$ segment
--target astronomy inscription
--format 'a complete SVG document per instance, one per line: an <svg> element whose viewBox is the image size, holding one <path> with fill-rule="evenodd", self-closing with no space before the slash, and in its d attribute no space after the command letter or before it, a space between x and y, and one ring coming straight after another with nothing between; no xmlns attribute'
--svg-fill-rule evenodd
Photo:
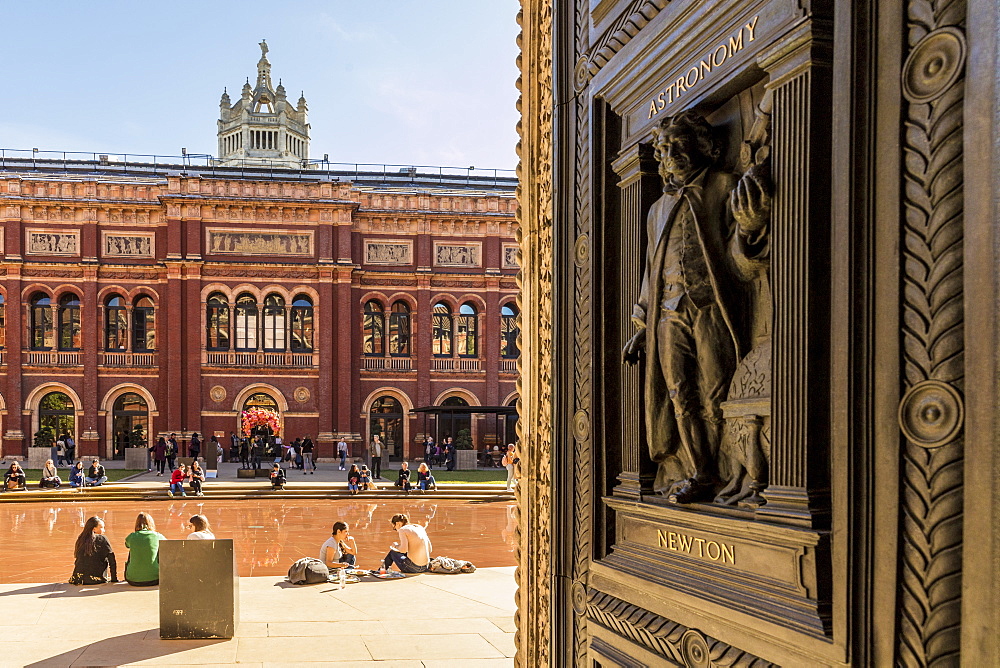
<svg viewBox="0 0 1000 668"><path fill-rule="evenodd" d="M256 255L313 256L313 233L291 233L272 231L242 231L210 229L206 231L209 253L216 254Z"/></svg>

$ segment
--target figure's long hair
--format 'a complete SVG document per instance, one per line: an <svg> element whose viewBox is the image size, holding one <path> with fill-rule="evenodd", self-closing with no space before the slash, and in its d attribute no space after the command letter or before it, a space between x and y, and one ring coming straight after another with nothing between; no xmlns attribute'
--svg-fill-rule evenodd
<svg viewBox="0 0 1000 668"><path fill-rule="evenodd" d="M140 512L137 516L134 529L137 532L143 530L155 531L155 524L153 518L145 512Z"/></svg>
<svg viewBox="0 0 1000 668"><path fill-rule="evenodd" d="M195 515L190 518L189 522L197 532L213 532L206 517L202 515Z"/></svg>
<svg viewBox="0 0 1000 668"><path fill-rule="evenodd" d="M74 552L74 557L77 558L84 555L89 556L93 554L95 550L95 543L97 535L93 532L99 525L103 523L102 519L96 516L91 516L86 522L82 531L76 540Z"/></svg>

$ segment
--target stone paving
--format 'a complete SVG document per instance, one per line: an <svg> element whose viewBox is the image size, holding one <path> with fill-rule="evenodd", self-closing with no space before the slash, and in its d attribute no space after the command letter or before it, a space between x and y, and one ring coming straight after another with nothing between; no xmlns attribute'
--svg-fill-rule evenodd
<svg viewBox="0 0 1000 668"><path fill-rule="evenodd" d="M0 585L0 606L8 613L0 617L0 636L10 643L0 653L0 666L108 666L131 665L185 666L375 666L385 668L464 668L514 666L514 567L482 568L473 574L453 575L424 574L399 580L365 580L341 590L335 585L294 586L276 577L240 578L240 624L234 640L159 640L158 588L138 589L122 583L83 588L65 584Z"/></svg>

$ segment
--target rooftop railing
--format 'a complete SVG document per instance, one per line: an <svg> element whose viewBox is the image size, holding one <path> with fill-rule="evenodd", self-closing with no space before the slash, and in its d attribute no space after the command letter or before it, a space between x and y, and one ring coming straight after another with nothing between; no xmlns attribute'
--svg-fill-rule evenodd
<svg viewBox="0 0 1000 668"><path fill-rule="evenodd" d="M339 163L321 159L303 159L298 168L289 168L286 161L272 161L257 159L225 162L234 164L221 165L221 160L209 154L160 155L117 153L97 153L66 151L44 151L36 149L0 149L0 170L25 170L41 172L59 170L76 173L158 177L177 174L226 178L278 178L286 180L310 180L351 181L362 185L403 187L429 184L462 188L491 188L512 189L517 183L515 170L487 168L365 163Z"/></svg>

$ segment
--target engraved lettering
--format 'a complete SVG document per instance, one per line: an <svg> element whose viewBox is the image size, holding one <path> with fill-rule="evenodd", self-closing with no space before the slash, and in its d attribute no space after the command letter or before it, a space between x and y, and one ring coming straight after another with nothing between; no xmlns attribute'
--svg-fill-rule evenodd
<svg viewBox="0 0 1000 668"><path fill-rule="evenodd" d="M692 67L687 73L685 78L686 84L689 88L693 87L700 79L699 75L699 71L698 67ZM692 74L694 75L694 80L691 79Z"/></svg>
<svg viewBox="0 0 1000 668"><path fill-rule="evenodd" d="M736 565L735 546L714 540L710 540L689 535L684 533L671 530L663 530L657 529L657 546L670 551L682 553L702 559Z"/></svg>
<svg viewBox="0 0 1000 668"><path fill-rule="evenodd" d="M699 557L704 557L704 554L703 550L705 539L699 538L694 539L698 546Z"/></svg>
<svg viewBox="0 0 1000 668"><path fill-rule="evenodd" d="M654 95L650 100L648 118L650 119L675 101L680 99L682 92L690 91L714 69L723 65L725 61L743 49L747 43L754 41L756 36L755 31L759 16L755 16L734 34L725 39L686 71L685 75L676 79ZM746 42L744 42L744 28L747 32Z"/></svg>
<svg viewBox="0 0 1000 668"><path fill-rule="evenodd" d="M729 46L728 55L731 57L743 48L743 33L741 29L737 34L729 39Z"/></svg>
<svg viewBox="0 0 1000 668"><path fill-rule="evenodd" d="M728 55L727 47L723 44L716 48L712 55L712 62L713 66L721 66L725 61ZM721 51L721 59L717 57Z"/></svg>

